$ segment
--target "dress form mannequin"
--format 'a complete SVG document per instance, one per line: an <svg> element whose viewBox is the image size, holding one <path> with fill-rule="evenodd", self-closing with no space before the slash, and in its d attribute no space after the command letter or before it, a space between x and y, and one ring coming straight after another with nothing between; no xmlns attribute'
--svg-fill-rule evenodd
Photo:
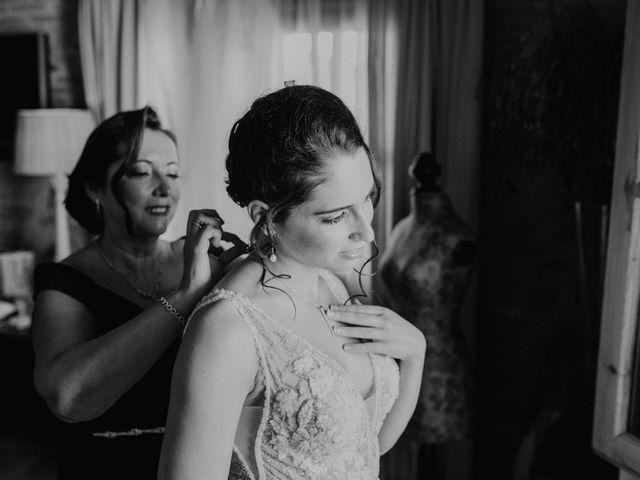
<svg viewBox="0 0 640 480"><path fill-rule="evenodd" d="M469 372L469 351L459 323L460 309L471 278L473 261L476 253L476 246L472 232L455 213L448 197L435 182L441 169L430 153L420 153L414 159L408 171L416 184L411 193L411 213L395 226L387 249L381 259L380 270L390 306L422 330L427 339L428 346L420 397L414 416L405 436L420 444L420 457L428 456L430 479L442 477L434 463L438 463L438 446L471 436L472 411ZM425 458L420 458L420 463L425 464Z"/></svg>

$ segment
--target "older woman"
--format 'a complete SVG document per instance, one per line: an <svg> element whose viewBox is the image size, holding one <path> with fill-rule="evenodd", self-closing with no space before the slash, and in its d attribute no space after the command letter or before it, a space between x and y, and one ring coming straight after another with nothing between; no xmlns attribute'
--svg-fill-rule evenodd
<svg viewBox="0 0 640 480"><path fill-rule="evenodd" d="M207 254L210 247L219 247L222 221L213 210L191 211L185 238L172 242L160 239L173 216L180 196L180 169L175 137L163 128L154 110L147 108L119 113L101 123L90 136L70 179L66 205L70 214L96 236L89 245L60 262L40 264L35 271L36 300L33 327L33 337L36 359L34 378L36 387L56 416L68 423L59 472L59 479L155 479L168 402L170 379L184 320L203 294L210 289L223 270L221 262Z"/></svg>

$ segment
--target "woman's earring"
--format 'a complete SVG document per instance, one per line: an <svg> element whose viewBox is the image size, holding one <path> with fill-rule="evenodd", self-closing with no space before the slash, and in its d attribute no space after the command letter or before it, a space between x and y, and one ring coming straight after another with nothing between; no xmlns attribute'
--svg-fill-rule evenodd
<svg viewBox="0 0 640 480"><path fill-rule="evenodd" d="M277 258L274 245L272 243L271 248L271 253L269 257L269 261L274 264L277 260Z"/></svg>
<svg viewBox="0 0 640 480"><path fill-rule="evenodd" d="M100 202L97 198L95 201L96 212L95 210L95 216L98 220L100 218L101 214L101 207Z"/></svg>

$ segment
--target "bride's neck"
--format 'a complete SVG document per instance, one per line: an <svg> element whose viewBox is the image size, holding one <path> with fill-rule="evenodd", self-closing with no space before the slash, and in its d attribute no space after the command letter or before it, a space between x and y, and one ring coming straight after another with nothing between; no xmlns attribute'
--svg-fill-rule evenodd
<svg viewBox="0 0 640 480"><path fill-rule="evenodd" d="M267 269L265 281L272 279L270 283L276 282L281 286L294 290L312 299L317 299L319 292L319 281L322 270L320 268L303 264L286 258L279 258L274 262L270 262L269 259L265 260L265 268Z"/></svg>

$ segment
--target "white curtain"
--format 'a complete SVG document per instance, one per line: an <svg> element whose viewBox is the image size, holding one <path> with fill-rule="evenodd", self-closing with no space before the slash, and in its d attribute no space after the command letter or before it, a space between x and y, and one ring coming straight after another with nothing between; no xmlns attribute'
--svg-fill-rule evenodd
<svg viewBox="0 0 640 480"><path fill-rule="evenodd" d="M182 235L189 209L216 208L225 220L227 229L246 237L250 227L248 215L228 199L224 184L226 144L231 126L257 96L281 87L285 80L295 80L297 84L316 84L335 92L353 110L366 135L368 127L367 34L367 0L277 0L267 1L205 0L80 0L80 38L87 104L99 121L119 110L135 108L150 104L158 110L165 124L177 134L183 171L183 192L179 210L166 236L172 238Z"/></svg>
<svg viewBox="0 0 640 480"><path fill-rule="evenodd" d="M101 0L86 0L79 3L79 32L81 61L86 102L97 122L121 110L133 108L137 105L137 99L139 83L139 54L138 21L141 2L137 0L123 1Z"/></svg>
<svg viewBox="0 0 640 480"><path fill-rule="evenodd" d="M183 234L189 209L216 208L226 221L225 228L246 238L251 226L247 213L230 200L226 192L225 177L225 161L228 137L232 125L245 111L256 97L279 86L273 58L278 29L278 18L268 2L250 2L227 0L211 0L180 2L169 0L155 0L149 3L149 15L145 21L146 44L148 64L144 69L147 76L144 83L149 87L149 102L159 98L161 110L166 109L164 116L177 135L182 166L183 191L179 210L166 236L172 238ZM172 32L172 38L168 38L167 32Z"/></svg>
<svg viewBox="0 0 640 480"><path fill-rule="evenodd" d="M367 65L368 35L367 16L368 8L366 0L278 0L277 4L281 25L276 60L278 71L284 80L295 80L297 84L313 84L329 90L339 96L353 112L365 134L368 128L368 78Z"/></svg>
<svg viewBox="0 0 640 480"><path fill-rule="evenodd" d="M397 92L390 92L397 100L392 177L388 180L392 187L394 224L407 214L409 209L408 194L411 184L407 170L413 156L420 151L430 150L443 168L443 186L461 217L473 226L477 221L480 114L480 100L479 96L482 56L483 14L484 0L409 0L393 4L394 16L400 26L392 52L398 57L397 85L391 85Z"/></svg>
<svg viewBox="0 0 640 480"><path fill-rule="evenodd" d="M229 200L224 187L226 144L231 126L257 96L282 85L274 51L278 43L279 21L276 9L268 1L252 2L228 0L81 0L79 21L80 42L83 47L82 62L88 106L100 120L120 110L138 108L148 103L157 109L165 125L176 133L182 166L183 188L179 209L166 235L171 239L183 234L189 209L198 208L216 208L226 221L225 228L244 236L249 232L250 222L246 213Z"/></svg>
<svg viewBox="0 0 640 480"><path fill-rule="evenodd" d="M398 52L399 21L397 7L386 0L370 0L368 30L369 38L368 52L369 90L369 146L381 167L383 173L384 183L383 195L379 202L374 220L374 227L379 248L384 251L387 239L390 235L393 224L393 210L394 147L396 131L395 124L397 101L396 95L398 82Z"/></svg>

